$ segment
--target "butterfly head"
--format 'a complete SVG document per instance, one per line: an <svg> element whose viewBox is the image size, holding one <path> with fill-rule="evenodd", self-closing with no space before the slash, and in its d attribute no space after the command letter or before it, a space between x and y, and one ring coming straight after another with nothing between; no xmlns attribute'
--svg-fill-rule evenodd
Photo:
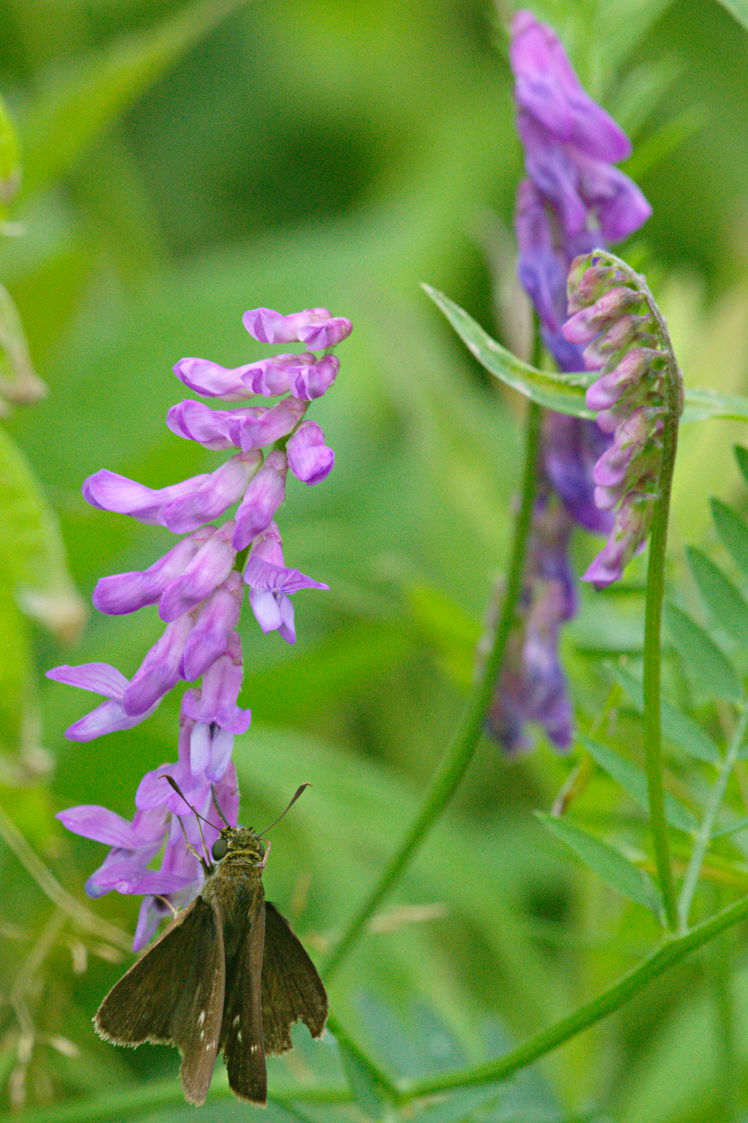
<svg viewBox="0 0 748 1123"><path fill-rule="evenodd" d="M266 852L266 847L257 834L249 828L237 827L225 827L221 832L219 837L213 844L211 850L212 858L216 863L228 857L242 857L258 864L264 864Z"/></svg>

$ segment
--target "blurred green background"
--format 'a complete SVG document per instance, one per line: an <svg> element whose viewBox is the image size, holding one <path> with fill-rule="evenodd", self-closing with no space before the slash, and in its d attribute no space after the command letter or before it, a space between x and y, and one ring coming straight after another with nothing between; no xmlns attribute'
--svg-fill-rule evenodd
<svg viewBox="0 0 748 1123"><path fill-rule="evenodd" d="M245 704L253 707L253 728L236 743L244 822L261 825L275 816L302 780L315 785L276 832L266 889L319 958L332 945L408 824L460 713L491 588L505 563L519 463L521 404L501 392L463 351L418 285L425 280L452 296L509 346L519 345L525 312L513 279L512 210L520 169L503 24L513 7L480 0L201 0L1 0L0 87L19 131L25 183L8 217L24 229L4 239L1 279L15 298L48 396L6 422L59 517L72 576L86 603L98 576L151 565L169 535L90 508L80 498L81 480L103 466L157 487L215 467L217 456L176 438L163 426L166 409L184 394L170 367L185 354L238 366L262 355L240 325L243 310L262 304L285 312L322 304L355 322L335 389L312 408L338 458L331 478L311 490L293 480L280 520L288 562L331 586L296 598L298 642L292 649L245 618ZM330 990L334 1012L388 1071L418 1076L489 1058L596 992L633 963L655 936L653 924L568 862L531 814L549 807L571 768L539 739L535 754L511 763L486 741L450 809ZM669 321L687 383L745 393L748 255L748 61L746 34L719 4L703 0L528 3L560 33L584 83L636 140L628 167L656 209L629 255L646 273ZM153 611L122 619L89 618L80 639L65 647L5 604L2 820L6 845L17 829L68 893L83 903L83 882L105 853L98 845L66 834L51 815L69 804L102 803L129 817L142 772L176 756L178 697L169 698L146 724L92 744L68 744L63 729L89 708L87 696L40 679L50 665L105 660L130 675L162 627ZM503 1089L477 1089L419 1109L423 1119L699 1123L729 1117L712 1088L720 1080L718 967L729 958L735 1004L748 992L744 948L730 935L713 952L676 969L628 1007ZM52 1111L158 1080L164 1107L125 1108L120 1118L184 1119L172 1049L117 1050L95 1038L88 1019L129 958L58 910L8 845L0 847L3 891L0 1068L7 1101ZM639 649L641 562L619 595L583 594L583 610L563 639L579 722L588 729L608 697L611 660ZM709 540L707 494L743 503L729 448L739 429L715 422L684 432L676 488L672 543ZM579 798L579 814L642 852L641 818L598 774ZM333 1041L307 1047L300 1032L298 1051L271 1065L271 1087L343 1084ZM269 1119L365 1119L361 1107L270 1105ZM139 902L113 894L90 905L98 917L131 932ZM221 1095L218 1069L206 1119L243 1119L251 1110ZM741 1072L748 1052L746 1019L736 1023L734 1055ZM618 715L621 744L631 747L638 728L625 710ZM581 567L596 545L580 540L575 549ZM716 879L703 904L714 904L726 889Z"/></svg>

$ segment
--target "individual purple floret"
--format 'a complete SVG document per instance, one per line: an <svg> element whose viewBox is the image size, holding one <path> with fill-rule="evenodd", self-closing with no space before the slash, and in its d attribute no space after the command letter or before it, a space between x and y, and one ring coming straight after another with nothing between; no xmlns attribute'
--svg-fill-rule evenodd
<svg viewBox="0 0 748 1123"><path fill-rule="evenodd" d="M563 332L572 343L585 347L583 354L588 369L601 369L601 376L587 389L587 407L598 411L597 423L604 432L613 435L613 441L598 459L593 471L596 503L602 510L615 511L613 526L604 548L582 577L601 589L619 578L628 562L644 545L651 521L662 452L661 436L667 401L666 377L674 364L668 364L668 343L661 338L662 328L643 291L636 285L640 278L601 253L580 257L569 273L569 317Z"/></svg>
<svg viewBox="0 0 748 1123"><path fill-rule="evenodd" d="M626 238L643 224L652 212L637 186L612 164L628 157L631 143L615 121L585 93L555 33L528 11L518 11L513 18L510 57L514 75L517 127L523 145L527 177L518 187L516 218L519 278L536 308L544 342L562 371L580 371L584 364L580 345L565 337L562 330L566 315L566 278L572 259L602 243ZM594 423L550 412L543 417L537 504L534 514L521 605L522 617L509 641L508 668L499 681L488 728L509 751L526 746L525 722L541 723L553 744L564 749L571 740L571 710L556 649L560 624L574 613L571 598L554 596L537 577L539 553L547 549L563 570L569 587L573 580L566 554L573 524L596 534L611 530L612 515L596 503L593 468L611 441ZM551 518L558 529L549 542L545 527Z"/></svg>
<svg viewBox="0 0 748 1123"><path fill-rule="evenodd" d="M184 905L197 893L202 877L200 862L185 844L184 831L194 851L203 852L197 821L163 777L172 775L198 814L215 819L212 791L228 822L236 823L238 793L232 757L234 738L248 730L252 713L238 704L244 669L238 628L246 584L253 614L264 632L275 630L288 642L296 641L291 594L306 588L324 589L328 586L284 565L280 534L274 520L284 500L288 470L306 485L321 482L333 467L334 455L317 423L303 419L310 404L334 385L340 361L328 352L351 332L351 323L320 308L287 315L262 308L246 312L243 322L252 336L263 343L300 343L305 348L230 369L201 358L180 359L174 369L181 381L200 394L227 402L249 402L254 396L280 398L274 403L221 410L191 399L171 407L166 420L171 431L208 449L233 454L213 471L156 490L104 469L87 478L82 491L91 506L127 514L146 524L160 525L183 537L148 569L101 577L94 592L94 605L102 612L119 616L154 604L166 626L130 679L103 662L49 670L48 677L103 695L106 700L67 730L69 739L84 741L141 723L179 682L193 684L182 697L178 761L145 774L136 794L136 814L131 824L108 809L83 805L60 813L59 818L69 829L113 847L102 865L89 880L86 890L93 896L112 890L145 895L135 938L135 948L143 947L171 905ZM217 834L214 828L202 824L208 848ZM163 847L160 870L149 865ZM212 523L234 509L234 514L219 525Z"/></svg>

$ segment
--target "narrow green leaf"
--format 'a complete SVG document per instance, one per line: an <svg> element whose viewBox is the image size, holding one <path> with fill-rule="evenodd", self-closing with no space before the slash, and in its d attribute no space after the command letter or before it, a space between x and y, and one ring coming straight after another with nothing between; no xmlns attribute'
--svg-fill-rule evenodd
<svg viewBox="0 0 748 1123"><path fill-rule="evenodd" d="M719 765L722 759L718 747L708 734L692 719L666 701L661 702L661 712L663 732L666 738L696 759L714 765ZM642 681L623 668L615 666L614 675L626 691L637 710L641 713L643 709L643 692Z"/></svg>
<svg viewBox="0 0 748 1123"><path fill-rule="evenodd" d="M0 579L26 613L33 616L62 640L71 641L79 632L86 612L68 574L64 549L56 517L41 493L29 464L4 431L0 432Z"/></svg>
<svg viewBox="0 0 748 1123"><path fill-rule="evenodd" d="M582 740L593 758L621 787L635 802L645 809L648 809L647 781L644 773L635 765L605 746L583 735ZM665 792L665 811L668 822L675 828L688 833L693 833L698 829L698 825L692 813L670 794Z"/></svg>
<svg viewBox="0 0 748 1123"><path fill-rule="evenodd" d="M0 96L0 217L4 216L8 202L15 196L21 180L21 171L18 146L15 127L4 99Z"/></svg>
<svg viewBox="0 0 748 1123"><path fill-rule="evenodd" d="M46 394L46 387L33 369L24 327L14 301L4 286L0 286L0 392L7 400L23 404L30 404ZM3 401L1 409L5 413L5 405Z"/></svg>
<svg viewBox="0 0 748 1123"><path fill-rule="evenodd" d="M631 900L651 910L659 916L660 910L660 895L652 879L611 846L565 819L536 811L536 816L547 829L572 849L583 863L614 889Z"/></svg>
<svg viewBox="0 0 748 1123"><path fill-rule="evenodd" d="M748 0L719 0L719 2L744 28L748 29Z"/></svg>
<svg viewBox="0 0 748 1123"><path fill-rule="evenodd" d="M369 1068L359 1055L356 1049L351 1047L348 1042L338 1038L338 1044L342 1065L354 1097L359 1107L367 1117L377 1119L381 1118L384 1104L378 1085Z"/></svg>
<svg viewBox="0 0 748 1123"><path fill-rule="evenodd" d="M748 575L748 527L743 519L736 510L720 500L713 498L711 502L711 511L716 530L723 544L743 574Z"/></svg>
<svg viewBox="0 0 748 1123"><path fill-rule="evenodd" d="M686 613L669 603L666 607L666 618L671 639L682 658L690 675L706 692L733 703L739 702L742 696L741 684L733 667L721 650L702 627Z"/></svg>
<svg viewBox="0 0 748 1123"><path fill-rule="evenodd" d="M597 371L584 371L559 374L555 372L542 371L520 360L496 341L463 309L438 290L424 283L423 289L444 315L470 351L486 370L510 387L542 406L568 415L584 418L594 418L594 413L585 407L585 389L599 376ZM685 422L718 418L748 421L748 397L721 394L706 388L690 388L685 395L685 407L681 420Z"/></svg>
<svg viewBox="0 0 748 1123"><path fill-rule="evenodd" d="M24 129L24 187L26 191L38 191L67 173L90 144L96 140L176 61L229 13L244 4L247 0L198 0L164 17L160 23L141 32L125 34L104 48L72 62L59 71L54 86L38 96Z"/></svg>
<svg viewBox="0 0 748 1123"><path fill-rule="evenodd" d="M734 446L734 452L738 466L746 483L748 483L748 449L740 446Z"/></svg>
<svg viewBox="0 0 748 1123"><path fill-rule="evenodd" d="M727 395L707 388L693 387L685 391L685 407L681 418L681 422L691 422L712 419L722 419L748 421L748 398L736 395Z"/></svg>
<svg viewBox="0 0 748 1123"><path fill-rule="evenodd" d="M715 623L719 625L739 643L744 644L748 639L748 604L737 588L725 575L719 567L698 548L689 545L686 550L688 563L704 603Z"/></svg>
<svg viewBox="0 0 748 1123"><path fill-rule="evenodd" d="M591 418L595 416L585 406L585 388L595 376L587 374L572 375L541 371L521 361L490 337L470 315L438 290L424 284L423 288L447 319L471 352L484 368L507 385L544 407L573 416Z"/></svg>

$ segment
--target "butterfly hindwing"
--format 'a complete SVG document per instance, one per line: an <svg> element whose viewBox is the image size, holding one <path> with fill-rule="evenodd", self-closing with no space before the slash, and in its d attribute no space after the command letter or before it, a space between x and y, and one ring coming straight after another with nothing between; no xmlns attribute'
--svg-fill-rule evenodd
<svg viewBox="0 0 748 1123"><path fill-rule="evenodd" d="M269 1054L283 1053L292 1048L290 1028L298 1019L305 1023L313 1037L319 1037L324 1029L328 1007L325 989L313 963L286 920L270 902L265 903L265 951L262 975L262 1003L265 1051Z"/></svg>
<svg viewBox="0 0 748 1123"><path fill-rule="evenodd" d="M229 965L229 977L220 1043L225 1059L230 1087L239 1098L263 1105L267 1097L267 1081L263 1035L263 1023L261 993L262 964L265 941L265 905L262 884L258 880L250 901L245 928L233 963Z"/></svg>
<svg viewBox="0 0 748 1123"><path fill-rule="evenodd" d="M186 1098L196 1104L202 1103L207 1093L215 1061L224 1003L225 967L221 918L216 915L214 906L199 897L180 913L170 927L153 946L144 953L104 998L93 1021L100 1036L117 1044L136 1046L146 1041L177 1045L183 1057L181 1073Z"/></svg>

